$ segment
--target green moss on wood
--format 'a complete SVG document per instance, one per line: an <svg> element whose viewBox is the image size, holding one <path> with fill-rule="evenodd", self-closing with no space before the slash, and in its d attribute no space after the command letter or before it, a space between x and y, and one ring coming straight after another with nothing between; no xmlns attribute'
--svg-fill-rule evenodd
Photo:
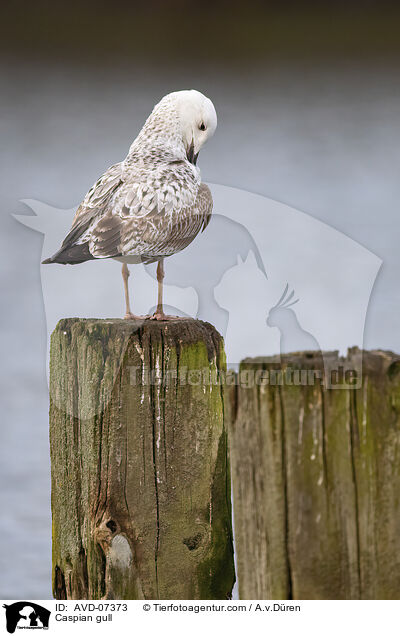
<svg viewBox="0 0 400 636"><path fill-rule="evenodd" d="M224 422L220 362L223 358L222 340L211 325L191 320L162 323L65 319L58 324L51 341L50 428L52 464L53 559L54 595L60 594L60 571L64 577L67 598L211 598L218 592L223 599L230 595L233 582L232 538L229 500L221 498L220 490L227 495L228 471ZM125 537L133 560L128 569L120 561L114 546L125 546ZM160 379L153 383L143 382L146 371L158 370ZM206 583L201 574L202 561L213 567ZM195 381L196 372L204 377L211 374L215 382ZM188 550L187 537L196 537L196 548ZM132 382L132 369L137 369L138 382ZM170 383L161 382L168 376Z"/></svg>
<svg viewBox="0 0 400 636"><path fill-rule="evenodd" d="M389 599L398 598L400 585L400 392L399 357L389 352L363 352L363 373L361 385L356 389L343 386L327 390L320 386L270 385L238 388L235 409L231 410L230 433L235 513L235 528L240 598ZM323 369L321 356L310 357L299 353L285 356L282 361L264 358L246 359L240 368L251 372L284 368ZM348 353L348 366L358 365L361 353L355 348ZM333 352L327 356L339 365L344 362Z"/></svg>

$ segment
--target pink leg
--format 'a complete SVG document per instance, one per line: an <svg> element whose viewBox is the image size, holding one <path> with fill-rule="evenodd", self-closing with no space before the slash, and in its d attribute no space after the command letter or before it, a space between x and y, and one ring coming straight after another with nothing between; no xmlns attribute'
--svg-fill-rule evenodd
<svg viewBox="0 0 400 636"><path fill-rule="evenodd" d="M133 314L130 309L129 291L128 286L128 279L130 275L126 262L122 266L122 274L124 285L125 298L126 308L126 313L123 319L142 319L142 318Z"/></svg>
<svg viewBox="0 0 400 636"><path fill-rule="evenodd" d="M163 281L165 273L164 270L164 265L163 263L164 259L161 259L158 263L157 270L158 292L158 300L156 312L152 315L150 319L154 320L165 321L177 320L181 319L180 317L167 315L164 313L163 306Z"/></svg>
<svg viewBox="0 0 400 636"><path fill-rule="evenodd" d="M153 314L152 319L157 320L164 320L168 317L164 314L163 307L163 280L165 275L163 261L165 259L161 259L158 263L157 268L158 293L158 300L156 312Z"/></svg>

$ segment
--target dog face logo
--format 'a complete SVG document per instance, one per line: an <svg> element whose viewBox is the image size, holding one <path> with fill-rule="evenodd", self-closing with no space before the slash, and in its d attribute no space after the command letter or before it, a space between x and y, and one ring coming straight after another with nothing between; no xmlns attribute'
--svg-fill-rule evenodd
<svg viewBox="0 0 400 636"><path fill-rule="evenodd" d="M47 609L37 604L30 601L20 601L9 605L5 604L2 606L5 608L6 618L6 627L8 632L12 634L17 629L48 629L49 619L51 612Z"/></svg>

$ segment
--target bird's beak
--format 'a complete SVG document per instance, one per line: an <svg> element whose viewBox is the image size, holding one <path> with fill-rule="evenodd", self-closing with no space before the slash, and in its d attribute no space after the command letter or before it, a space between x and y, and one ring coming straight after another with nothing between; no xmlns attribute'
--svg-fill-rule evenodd
<svg viewBox="0 0 400 636"><path fill-rule="evenodd" d="M199 153L195 154L194 151L194 141L192 140L191 144L188 150L187 151L187 157L190 163L191 163L194 165L196 165L198 156Z"/></svg>

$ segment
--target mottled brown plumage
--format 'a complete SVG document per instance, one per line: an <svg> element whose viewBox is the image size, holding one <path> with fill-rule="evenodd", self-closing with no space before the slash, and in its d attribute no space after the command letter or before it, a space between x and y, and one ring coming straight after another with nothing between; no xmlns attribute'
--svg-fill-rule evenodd
<svg viewBox="0 0 400 636"><path fill-rule="evenodd" d="M155 262L183 250L209 222L212 210L212 199L210 189L201 182L200 172L196 165L197 155L202 145L215 130L216 118L214 107L208 99L196 91L183 91L165 96L155 108L132 145L125 160L110 167L91 188L77 211L71 229L58 252L44 263L75 264L94 259L116 258L124 263ZM128 274L126 268L123 272L126 293ZM129 300L127 295L127 315L130 315Z"/></svg>

